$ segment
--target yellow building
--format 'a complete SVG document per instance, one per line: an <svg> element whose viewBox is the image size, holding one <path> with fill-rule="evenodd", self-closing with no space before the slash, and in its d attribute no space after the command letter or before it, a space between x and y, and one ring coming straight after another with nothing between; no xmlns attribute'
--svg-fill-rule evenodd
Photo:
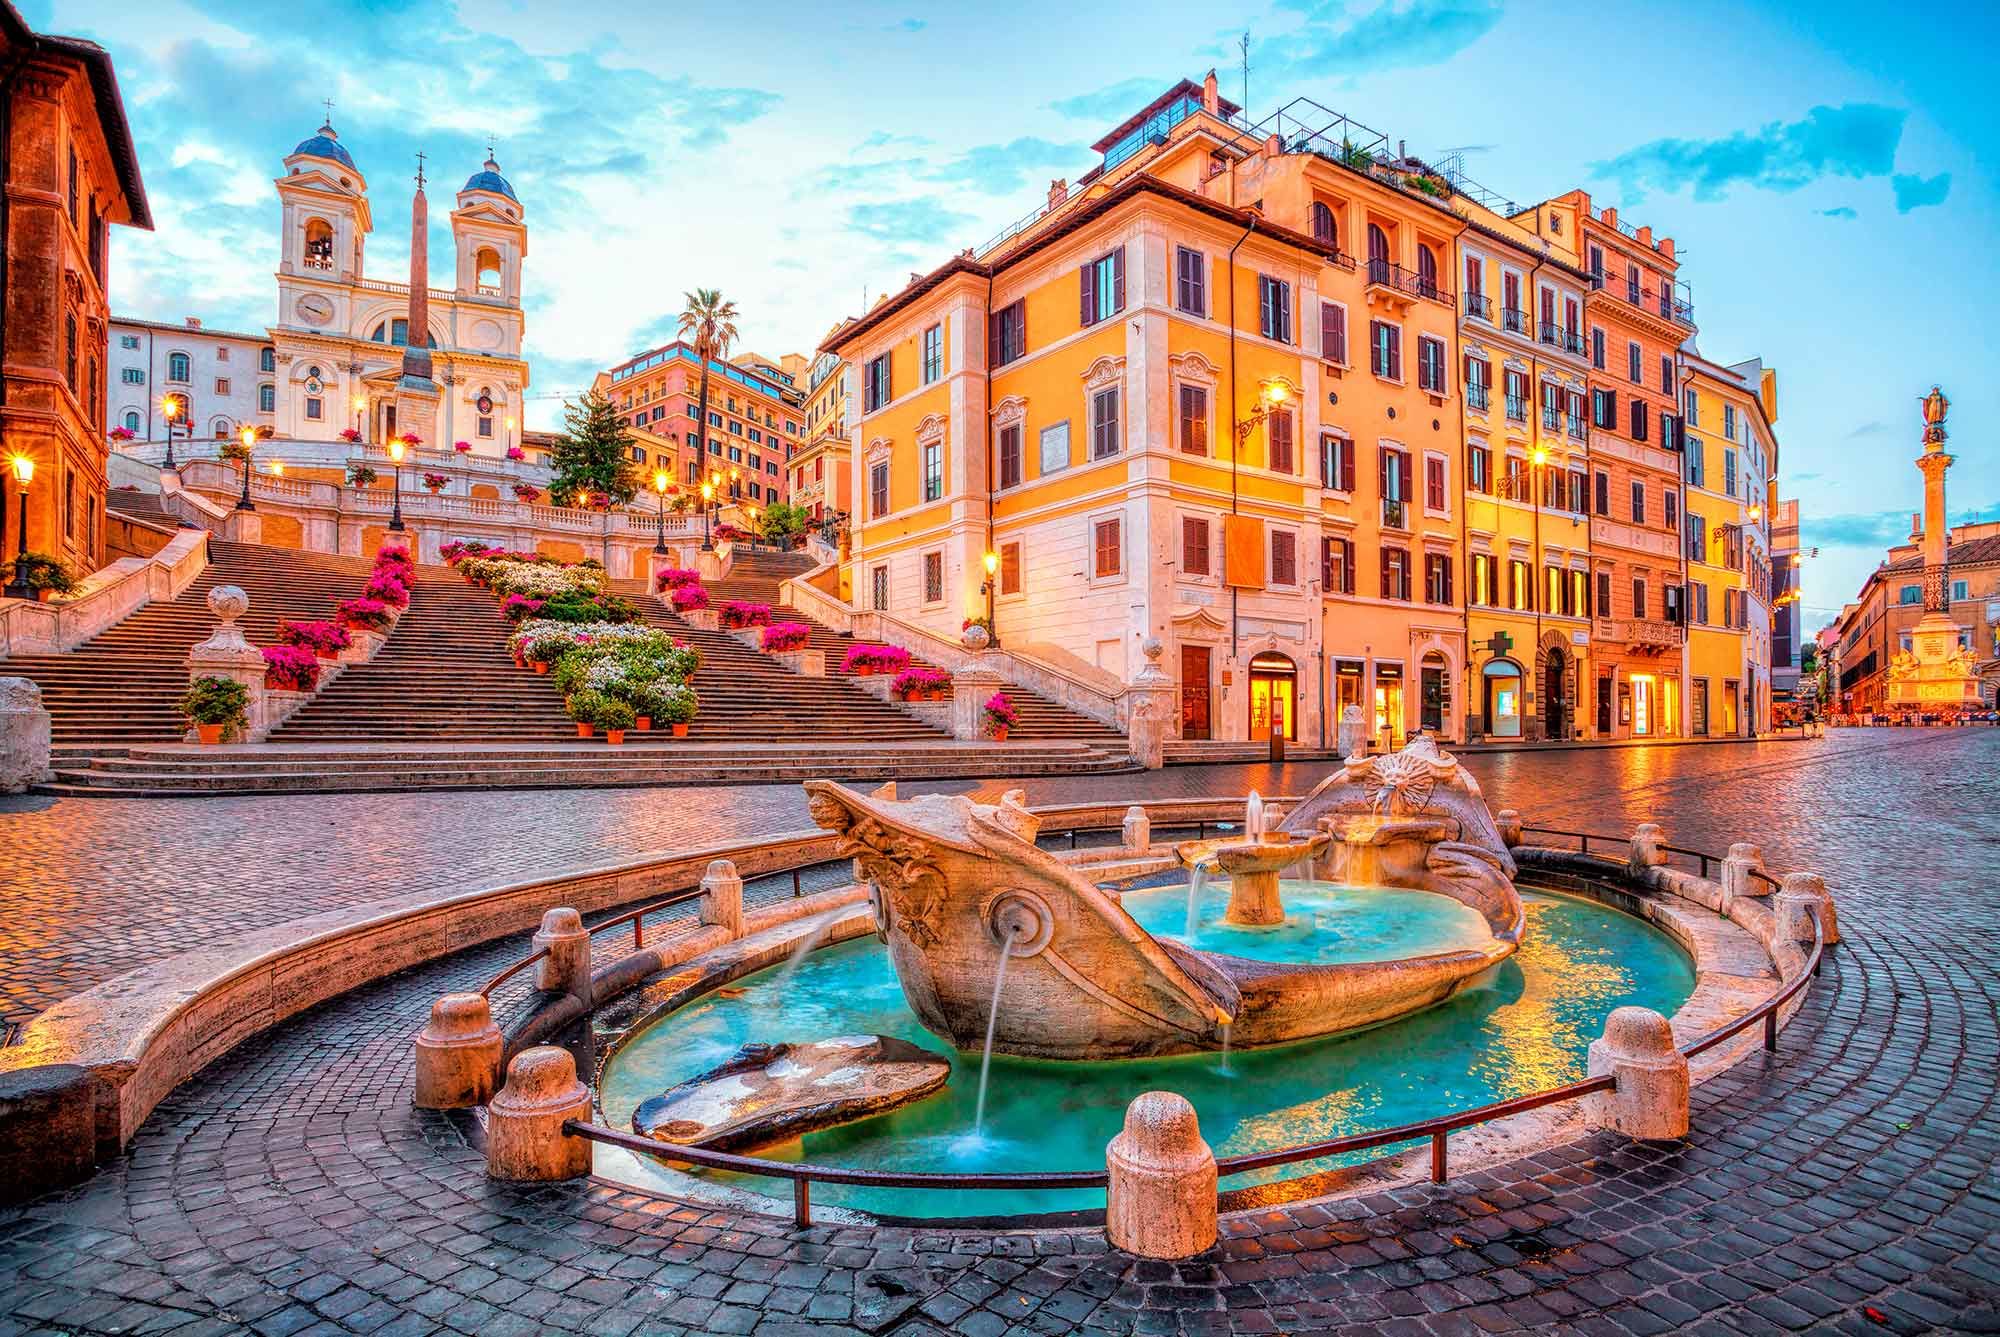
<svg viewBox="0 0 2000 1337"><path fill-rule="evenodd" d="M1422 726L1461 737L1464 649L1460 415L1454 378L1452 260L1461 228L1442 177L1389 151L1387 138L1304 101L1278 114L1268 133L1244 131L1211 76L1203 85L1182 81L1097 143L1102 161L1075 184L1053 182L1046 206L981 250L955 257L833 333L824 350L852 364L857 396L851 428L856 519L851 570L857 603L948 635L985 609L983 557L995 557L994 629L1001 642L1104 680L1128 681L1155 638L1179 687L1183 738L1260 739L1275 726L1299 741L1331 743L1343 707L1353 705L1383 746Z"/></svg>
<svg viewBox="0 0 2000 1337"><path fill-rule="evenodd" d="M1462 183L1453 200L1467 224L1458 241L1459 335L1465 450L1464 472L1467 558L1468 734L1493 739L1562 739L1588 736L1589 719L1580 694L1588 684L1591 600L1586 401L1589 354L1581 315L1590 275L1579 266L1575 210L1556 200L1522 211Z"/></svg>
<svg viewBox="0 0 2000 1337"><path fill-rule="evenodd" d="M1771 486L1776 474L1775 372L1755 360L1730 366L1705 360L1690 344L1682 351L1687 582L1688 640L1683 678L1688 687L1684 715L1691 736L1741 736L1753 734L1769 724L1770 548Z"/></svg>
<svg viewBox="0 0 2000 1337"><path fill-rule="evenodd" d="M851 446L848 434L848 409L852 396L852 369L848 363L831 353L821 353L810 366L802 412L802 443L789 464L789 500L817 520L850 513L852 505Z"/></svg>

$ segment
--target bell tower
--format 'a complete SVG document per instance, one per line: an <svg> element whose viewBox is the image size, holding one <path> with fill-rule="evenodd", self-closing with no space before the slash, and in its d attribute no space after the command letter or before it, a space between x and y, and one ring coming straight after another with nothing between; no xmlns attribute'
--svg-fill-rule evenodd
<svg viewBox="0 0 2000 1337"><path fill-rule="evenodd" d="M524 210L490 150L481 170L470 176L456 198L456 207L450 217L456 255L456 290L459 295L512 308L517 314L521 304L522 266L528 246Z"/></svg>

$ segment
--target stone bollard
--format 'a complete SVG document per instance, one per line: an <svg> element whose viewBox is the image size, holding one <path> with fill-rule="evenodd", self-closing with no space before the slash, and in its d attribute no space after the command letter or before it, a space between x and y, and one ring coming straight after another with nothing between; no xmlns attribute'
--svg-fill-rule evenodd
<svg viewBox="0 0 2000 1337"><path fill-rule="evenodd" d="M1750 842L1736 842L1731 844L1722 863L1719 881L1723 893L1718 910L1725 915L1729 914L1735 900L1760 895L1760 885L1753 881L1752 874L1763 870L1760 847Z"/></svg>
<svg viewBox="0 0 2000 1337"><path fill-rule="evenodd" d="M1802 944L1809 944L1815 936L1809 912L1817 911L1825 943L1832 945L1839 941L1837 918L1833 900L1821 876L1811 873L1793 873L1782 876L1779 890L1772 899L1779 937Z"/></svg>
<svg viewBox="0 0 2000 1337"><path fill-rule="evenodd" d="M1497 813L1495 817L1496 829L1506 847L1510 849L1520 846L1523 841L1523 818L1518 810L1507 808Z"/></svg>
<svg viewBox="0 0 2000 1337"><path fill-rule="evenodd" d="M593 1001L590 936L576 910L568 907L554 907L545 912L540 927L533 936L532 947L537 951L547 948L547 954L536 964L536 984L539 989L568 993L588 1004Z"/></svg>
<svg viewBox="0 0 2000 1337"><path fill-rule="evenodd" d="M1677 1139L1688 1132L1690 1080L1687 1060L1676 1048L1669 1021L1657 1012L1642 1007L1626 1006L1615 1009L1606 1020L1604 1034L1589 1045L1587 1061L1588 1076L1614 1075L1617 1083L1613 1091L1593 1093L1585 1098L1591 1121L1637 1139Z"/></svg>
<svg viewBox="0 0 2000 1337"><path fill-rule="evenodd" d="M592 1167L592 1145L588 1140L563 1133L562 1124L569 1119L587 1120L591 1112L590 1090L577 1078L575 1060L569 1051L553 1046L534 1046L519 1053L508 1066L505 1086L490 1099L486 1127L488 1176L507 1181L556 1181L587 1175Z"/></svg>
<svg viewBox="0 0 2000 1337"><path fill-rule="evenodd" d="M467 1108L488 1103L499 1084L504 1040L492 1019L489 1001L478 993L447 993L434 1002L429 1021L415 1040L415 1105L420 1108L437 1109Z"/></svg>
<svg viewBox="0 0 2000 1337"><path fill-rule="evenodd" d="M1629 865L1632 872L1639 873L1647 868L1664 865L1667 861L1667 855L1661 847L1666 841L1666 832L1660 824L1648 822L1637 827L1631 837L1629 857Z"/></svg>
<svg viewBox="0 0 2000 1337"><path fill-rule="evenodd" d="M1129 1104L1122 1131L1107 1145L1107 1234L1112 1247L1140 1256L1161 1259L1187 1258L1209 1249L1218 1241L1218 1177L1215 1156L1200 1134L1196 1112L1190 1103L1178 1094L1154 1091L1141 1094Z"/></svg>
<svg viewBox="0 0 2000 1337"><path fill-rule="evenodd" d="M53 777L51 762L51 716L44 707L39 687L29 679L17 677L0 677L0 793L21 793L33 784L49 782Z"/></svg>
<svg viewBox="0 0 2000 1337"><path fill-rule="evenodd" d="M710 863L700 883L701 891L697 921L705 926L718 926L726 928L733 940L743 935L743 882L731 860L717 859Z"/></svg>
<svg viewBox="0 0 2000 1337"><path fill-rule="evenodd" d="M1138 805L1131 805L1127 810L1122 823L1122 844L1125 850L1132 852L1142 852L1150 846L1150 820L1144 808Z"/></svg>

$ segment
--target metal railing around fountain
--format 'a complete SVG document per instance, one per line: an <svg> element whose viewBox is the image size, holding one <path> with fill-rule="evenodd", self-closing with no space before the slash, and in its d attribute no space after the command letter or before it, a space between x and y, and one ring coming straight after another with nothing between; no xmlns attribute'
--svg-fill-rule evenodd
<svg viewBox="0 0 2000 1337"><path fill-rule="evenodd" d="M651 1158L792 1182L795 1225L810 1227L812 1183L945 1191L1083 1189L1106 1187L1109 1175L1103 1170L987 1174L877 1171L797 1162L783 1162L675 1145L572 1118L563 1124L565 1133ZM1449 1180L1447 1136L1452 1132L1615 1088L1615 1076L1605 1075L1417 1122L1275 1150L1217 1159L1218 1177L1429 1140L1431 1182L1441 1184ZM1814 932L1811 950L1797 974L1757 1007L1679 1048L1690 1059L1731 1039L1761 1021L1765 1051L1776 1051L1779 1013L1819 972L1826 944L1820 917L1815 907L1809 911ZM1522 832L1579 841L1579 853L1590 853L1590 842L1629 848L1630 839L1550 828L1525 827ZM1722 863L1716 855L1663 845L1662 850L1698 860L1704 870ZM1751 877L1776 892L1779 882L1764 872L1750 869ZM533 956L501 973L493 985L537 959ZM672 899L645 907L645 912L673 903Z"/></svg>

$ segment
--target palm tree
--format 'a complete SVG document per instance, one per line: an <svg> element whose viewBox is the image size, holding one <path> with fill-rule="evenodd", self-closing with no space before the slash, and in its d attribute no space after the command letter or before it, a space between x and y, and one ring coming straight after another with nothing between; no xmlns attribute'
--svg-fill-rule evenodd
<svg viewBox="0 0 2000 1337"><path fill-rule="evenodd" d="M709 361L724 359L739 334L733 322L738 314L735 304L723 298L719 290L697 289L686 294L686 304L679 318L679 335L692 342L700 365L697 422L701 471L704 476L709 471L705 442L708 434Z"/></svg>

